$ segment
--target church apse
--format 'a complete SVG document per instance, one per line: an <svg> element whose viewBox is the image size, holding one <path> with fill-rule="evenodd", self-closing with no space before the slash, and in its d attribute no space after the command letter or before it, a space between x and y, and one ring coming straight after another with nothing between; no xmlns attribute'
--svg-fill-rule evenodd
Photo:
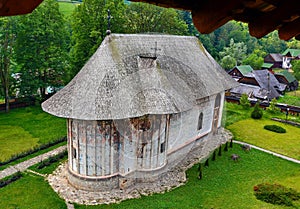
<svg viewBox="0 0 300 209"><path fill-rule="evenodd" d="M122 176L138 170L143 171L158 169L166 165L166 153L168 141L169 123L169 115L145 115L145 116L127 119L115 120L89 121L73 119L68 119L68 138L69 160L69 171L72 175L88 179L89 178L93 180Z"/></svg>

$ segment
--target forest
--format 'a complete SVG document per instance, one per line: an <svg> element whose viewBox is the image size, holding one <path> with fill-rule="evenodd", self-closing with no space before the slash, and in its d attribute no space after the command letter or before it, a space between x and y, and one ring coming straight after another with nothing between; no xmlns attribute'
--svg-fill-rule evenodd
<svg viewBox="0 0 300 209"><path fill-rule="evenodd" d="M26 15L7 17L0 17L0 81L1 85L0 92L0 99L8 102L9 98L35 96L42 101L47 97L46 92L52 92L67 84L78 72L99 46L106 35L106 31L110 29L113 33L156 33L194 36L198 37L208 51L226 71L237 65L250 65L255 69L260 69L263 63L263 58L270 53L281 53L288 48L300 49L300 41L295 40L283 41L279 39L277 30L260 39L256 39L249 34L247 24L231 21L210 34L200 34L194 26L190 12L163 8L148 4L136 3L120 0L86 0L78 2L71 13L61 12L61 2L54 0L44 0L42 4L30 14ZM294 61L293 68L295 77L300 81L300 61Z"/></svg>

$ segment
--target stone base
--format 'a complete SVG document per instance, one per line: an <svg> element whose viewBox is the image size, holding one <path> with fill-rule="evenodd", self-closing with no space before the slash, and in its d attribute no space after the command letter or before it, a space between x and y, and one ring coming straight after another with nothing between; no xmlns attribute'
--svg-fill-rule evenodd
<svg viewBox="0 0 300 209"><path fill-rule="evenodd" d="M68 182L68 178L73 178L68 172L66 163L59 166L55 172L48 176L48 182L59 195L68 202L72 202L80 204L92 205L116 203L127 199L138 198L142 195L149 195L155 193L165 192L182 185L186 182L186 178L185 171L196 163L206 160L214 150L231 139L232 137L231 133L223 129L220 129L216 135L209 135L196 141L190 145L185 147L182 149L168 155L168 164L158 171L150 173L140 172L135 172L124 177L120 176L114 177L108 181L99 181L90 182L83 179L80 179L74 176L75 180L76 181L80 180L80 184L84 184L82 188L87 188L86 184L91 185L90 189L91 191L80 189L77 185L77 189ZM108 190L103 190L99 192L101 186L106 187ZM111 180L115 182L112 186L108 185ZM143 178L143 176L152 176L152 178ZM95 186L95 182L99 184Z"/></svg>

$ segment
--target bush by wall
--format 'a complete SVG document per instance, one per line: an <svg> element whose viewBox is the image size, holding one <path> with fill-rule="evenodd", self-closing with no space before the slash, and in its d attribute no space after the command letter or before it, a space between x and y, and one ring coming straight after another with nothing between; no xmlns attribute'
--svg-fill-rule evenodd
<svg viewBox="0 0 300 209"><path fill-rule="evenodd" d="M293 201L295 201L300 200L300 193L290 188L287 188L281 185L277 184L274 184L265 183L254 186L254 193L257 199L261 200L265 202L278 205L293 206L294 206Z"/></svg>
<svg viewBox="0 0 300 209"><path fill-rule="evenodd" d="M286 133L286 130L283 128L279 126L275 125L266 125L265 124L264 129L278 133Z"/></svg>

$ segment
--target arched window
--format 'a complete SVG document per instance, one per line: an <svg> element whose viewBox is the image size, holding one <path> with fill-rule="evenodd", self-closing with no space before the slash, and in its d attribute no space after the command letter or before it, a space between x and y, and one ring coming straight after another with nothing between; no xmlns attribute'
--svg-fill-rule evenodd
<svg viewBox="0 0 300 209"><path fill-rule="evenodd" d="M203 114L202 111L199 115L198 122L197 130L201 130L203 125Z"/></svg>
<svg viewBox="0 0 300 209"><path fill-rule="evenodd" d="M214 107L216 108L220 107L221 99L221 95L219 94L216 96L215 105Z"/></svg>

